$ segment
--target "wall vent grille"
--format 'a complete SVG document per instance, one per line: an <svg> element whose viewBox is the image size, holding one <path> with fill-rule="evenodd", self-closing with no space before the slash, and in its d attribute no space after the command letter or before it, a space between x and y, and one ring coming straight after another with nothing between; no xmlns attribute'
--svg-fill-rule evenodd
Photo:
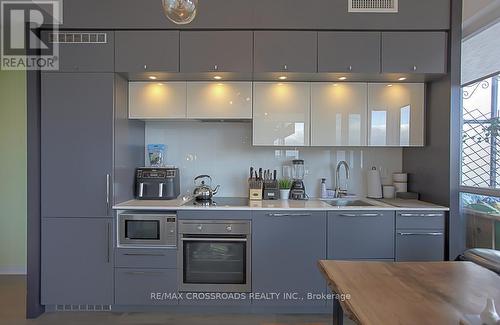
<svg viewBox="0 0 500 325"><path fill-rule="evenodd" d="M74 312L83 311L111 311L111 305L88 305L84 304L80 305L74 305L67 304L63 305L56 305L55 308L56 311L61 312L76 311Z"/></svg>
<svg viewBox="0 0 500 325"><path fill-rule="evenodd" d="M71 32L58 32L54 33L49 33L49 43L67 43L84 44L107 43L107 33L93 33Z"/></svg>
<svg viewBox="0 0 500 325"><path fill-rule="evenodd" d="M398 13L398 0L348 0L348 12L376 13Z"/></svg>

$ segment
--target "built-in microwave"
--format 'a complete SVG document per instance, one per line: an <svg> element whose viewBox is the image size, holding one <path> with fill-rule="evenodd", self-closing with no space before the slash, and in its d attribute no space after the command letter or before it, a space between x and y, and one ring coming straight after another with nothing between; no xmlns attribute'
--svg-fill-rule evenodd
<svg viewBox="0 0 500 325"><path fill-rule="evenodd" d="M117 226L118 230L118 247L176 247L177 243L177 219L175 214L161 214L139 213L124 213L119 213Z"/></svg>

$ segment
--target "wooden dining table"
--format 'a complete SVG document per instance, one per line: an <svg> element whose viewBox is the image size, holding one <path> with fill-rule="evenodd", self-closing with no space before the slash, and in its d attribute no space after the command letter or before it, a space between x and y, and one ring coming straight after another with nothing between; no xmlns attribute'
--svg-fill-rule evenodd
<svg viewBox="0 0 500 325"><path fill-rule="evenodd" d="M478 314L485 308L487 297L494 298L497 311L500 311L500 276L489 270L470 262L384 262L320 260L319 267L335 296L333 309L335 325L342 324L343 315L362 325L421 324L468 324L469 319L478 319Z"/></svg>

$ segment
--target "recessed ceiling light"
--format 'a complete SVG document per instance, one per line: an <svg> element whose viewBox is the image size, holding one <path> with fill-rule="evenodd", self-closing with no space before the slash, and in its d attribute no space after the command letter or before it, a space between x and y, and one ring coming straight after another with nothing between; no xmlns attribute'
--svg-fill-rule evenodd
<svg viewBox="0 0 500 325"><path fill-rule="evenodd" d="M287 78L287 76L279 76L279 78L277 79L282 80L286 80Z"/></svg>
<svg viewBox="0 0 500 325"><path fill-rule="evenodd" d="M399 81L403 81L407 79L406 77L402 77L398 78Z"/></svg>
<svg viewBox="0 0 500 325"><path fill-rule="evenodd" d="M341 80L345 80L348 78L344 76L340 77L337 79Z"/></svg>
<svg viewBox="0 0 500 325"><path fill-rule="evenodd" d="M223 78L221 76L217 75L213 77L215 80L220 80Z"/></svg>
<svg viewBox="0 0 500 325"><path fill-rule="evenodd" d="M149 76L149 79L154 80L158 79L157 78L156 76Z"/></svg>

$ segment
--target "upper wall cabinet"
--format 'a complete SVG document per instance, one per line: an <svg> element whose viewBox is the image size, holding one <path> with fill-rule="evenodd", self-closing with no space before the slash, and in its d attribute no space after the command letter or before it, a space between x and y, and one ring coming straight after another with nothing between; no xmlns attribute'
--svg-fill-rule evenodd
<svg viewBox="0 0 500 325"><path fill-rule="evenodd" d="M301 82L287 83L259 82L254 82L253 133L253 145L282 146L308 146L310 143L309 138L310 116L310 83Z"/></svg>
<svg viewBox="0 0 500 325"><path fill-rule="evenodd" d="M317 33L310 31L254 31L254 73L277 72L313 73L317 71Z"/></svg>
<svg viewBox="0 0 500 325"><path fill-rule="evenodd" d="M421 83L389 84L378 83L368 84L368 142L370 146L424 146L424 129L425 85Z"/></svg>
<svg viewBox="0 0 500 325"><path fill-rule="evenodd" d="M186 82L164 82L160 83L152 82L129 82L129 118L134 119L175 119L186 118Z"/></svg>
<svg viewBox="0 0 500 325"><path fill-rule="evenodd" d="M382 32L382 73L432 73L443 74L447 72L447 32Z"/></svg>
<svg viewBox="0 0 500 325"><path fill-rule="evenodd" d="M221 83L213 82L190 82L187 86L187 117L193 119L252 119L252 82L225 82Z"/></svg>
<svg viewBox="0 0 500 325"><path fill-rule="evenodd" d="M44 31L41 35L43 41L48 42L57 42L59 46L59 71L64 72L114 72L114 33L111 31L81 31L61 32L54 34Z"/></svg>
<svg viewBox="0 0 500 325"><path fill-rule="evenodd" d="M252 73L252 44L253 36L251 31L181 31L180 36L180 71L184 73L218 72Z"/></svg>
<svg viewBox="0 0 500 325"><path fill-rule="evenodd" d="M367 106L367 83L313 83L311 87L311 146L366 146Z"/></svg>
<svg viewBox="0 0 500 325"><path fill-rule="evenodd" d="M148 71L179 72L179 31L164 31L116 31L115 62L115 70L118 72L141 72Z"/></svg>
<svg viewBox="0 0 500 325"><path fill-rule="evenodd" d="M318 72L336 72L359 73L380 73L380 32L318 32Z"/></svg>

